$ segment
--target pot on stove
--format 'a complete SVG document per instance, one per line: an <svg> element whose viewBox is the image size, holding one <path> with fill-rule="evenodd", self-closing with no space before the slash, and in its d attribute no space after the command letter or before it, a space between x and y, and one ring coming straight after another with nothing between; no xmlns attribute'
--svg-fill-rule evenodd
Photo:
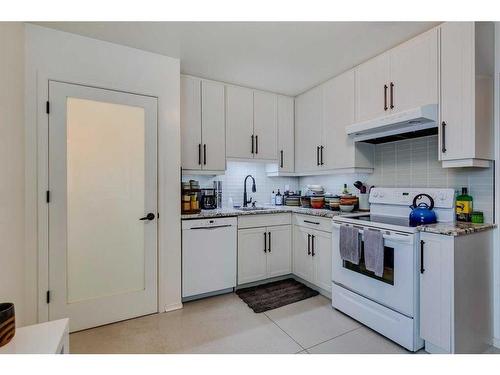
<svg viewBox="0 0 500 375"><path fill-rule="evenodd" d="M437 218L436 214L433 210L434 206L434 200L430 195L426 194L419 194L414 197L413 203L410 207L412 210L409 216L410 226L414 227L416 226L437 223ZM424 197L428 198L430 205L424 202L420 202L417 206L417 201Z"/></svg>

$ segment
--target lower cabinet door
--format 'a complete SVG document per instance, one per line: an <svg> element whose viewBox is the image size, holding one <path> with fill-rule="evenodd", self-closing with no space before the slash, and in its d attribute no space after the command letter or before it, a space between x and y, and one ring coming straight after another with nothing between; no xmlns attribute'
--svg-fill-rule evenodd
<svg viewBox="0 0 500 375"><path fill-rule="evenodd" d="M267 265L268 277L272 277L284 275L291 273L291 264L292 252L291 254L292 244L291 225L280 226L268 227L268 240Z"/></svg>
<svg viewBox="0 0 500 375"><path fill-rule="evenodd" d="M293 243L293 273L303 279L312 283L313 281L313 272L312 253L310 245L310 238L309 229L298 226L294 226L293 231L294 240Z"/></svg>
<svg viewBox="0 0 500 375"><path fill-rule="evenodd" d="M310 233L314 236L312 240L312 256L314 268L314 278L313 283L317 286L327 291L331 291L332 283L332 244L331 233L317 231Z"/></svg>
<svg viewBox="0 0 500 375"><path fill-rule="evenodd" d="M266 250L268 245L267 242L267 228L257 228L253 229L242 229L238 230L238 284L242 284L265 279L267 276L267 254Z"/></svg>

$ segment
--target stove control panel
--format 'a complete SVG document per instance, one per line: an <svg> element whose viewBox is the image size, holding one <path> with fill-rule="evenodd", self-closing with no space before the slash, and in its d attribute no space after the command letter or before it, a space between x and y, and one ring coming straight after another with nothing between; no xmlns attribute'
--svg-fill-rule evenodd
<svg viewBox="0 0 500 375"><path fill-rule="evenodd" d="M370 193L369 202L373 204L402 205L407 206L411 206L416 195L422 194L426 194L433 198L435 208L454 208L455 203L455 193L454 189L424 188L372 188ZM428 198L424 196L417 202L423 202L430 203Z"/></svg>

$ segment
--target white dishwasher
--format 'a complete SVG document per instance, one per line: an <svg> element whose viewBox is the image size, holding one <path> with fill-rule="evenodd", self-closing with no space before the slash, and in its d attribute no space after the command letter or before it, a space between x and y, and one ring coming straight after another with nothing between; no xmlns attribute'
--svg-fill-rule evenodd
<svg viewBox="0 0 500 375"><path fill-rule="evenodd" d="M182 299L191 299L195 296L201 297L209 293L225 291L236 286L237 254L237 218L217 218L186 220L182 220Z"/></svg>

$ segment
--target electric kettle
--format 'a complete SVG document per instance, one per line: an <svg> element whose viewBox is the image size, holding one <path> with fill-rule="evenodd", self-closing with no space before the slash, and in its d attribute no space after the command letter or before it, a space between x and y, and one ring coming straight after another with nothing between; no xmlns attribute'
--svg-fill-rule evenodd
<svg viewBox="0 0 500 375"><path fill-rule="evenodd" d="M414 227L416 226L429 224L436 223L437 221L436 213L433 211L434 205L434 200L430 195L426 194L419 194L414 197L413 203L410 207L412 210L409 216L410 226ZM417 206L417 201L424 197L428 198L430 202L430 205L424 202L420 202Z"/></svg>

